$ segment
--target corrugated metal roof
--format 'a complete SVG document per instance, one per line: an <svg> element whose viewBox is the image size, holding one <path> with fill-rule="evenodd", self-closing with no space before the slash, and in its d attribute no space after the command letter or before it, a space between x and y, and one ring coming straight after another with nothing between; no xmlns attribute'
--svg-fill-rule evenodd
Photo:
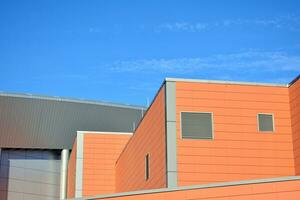
<svg viewBox="0 0 300 200"><path fill-rule="evenodd" d="M71 148L76 134L76 130L87 130L119 132L133 132L133 123L138 124L138 123L146 109L143 107L108 103L104 102L88 101L73 99L68 99L57 97L48 97L31 95L19 94L0 93L0 147L15 148L35 148L54 149Z"/></svg>

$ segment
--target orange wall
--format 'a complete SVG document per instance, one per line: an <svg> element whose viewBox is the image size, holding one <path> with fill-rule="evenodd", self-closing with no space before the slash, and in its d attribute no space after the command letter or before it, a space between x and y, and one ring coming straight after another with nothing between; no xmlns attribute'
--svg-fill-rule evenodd
<svg viewBox="0 0 300 200"><path fill-rule="evenodd" d="M131 136L132 135L126 134L104 134L94 133L85 133L84 136L83 171L83 196L97 195L101 194L114 193L115 191L115 163L121 152L125 146Z"/></svg>
<svg viewBox="0 0 300 200"><path fill-rule="evenodd" d="M274 199L283 200L296 200L300 199L300 181L285 181L283 182L264 183L256 184L252 184L232 186L209 188L199 189L187 190L168 192L164 192L152 194L147 194L127 196L122 197L108 198L106 199L115 200L153 200L151 199L160 200L189 200L193 199L194 200L198 199L221 200L276 200Z"/></svg>
<svg viewBox="0 0 300 200"><path fill-rule="evenodd" d="M75 189L76 171L76 157L77 143L75 138L75 141L73 145L71 154L69 159L68 166L68 171L67 188L67 196L68 198L72 198L75 197Z"/></svg>
<svg viewBox="0 0 300 200"><path fill-rule="evenodd" d="M137 128L133 136L129 141L123 152L122 152L116 165L116 192L131 191L145 189L161 188L166 187L166 173L165 130L165 91L163 86L157 96L145 115L143 119ZM145 181L145 155L150 152L150 177L148 181Z"/></svg>
<svg viewBox="0 0 300 200"><path fill-rule="evenodd" d="M294 175L294 165L289 99L289 93L288 88L284 87L253 86L245 85L202 83L180 82L176 82L176 106L177 128L177 151L178 173L178 186L228 181L236 181L241 180ZM201 140L181 139L180 124L180 111L213 112L214 119L214 140ZM257 123L257 113L274 113L275 123L275 133L262 133L258 132Z"/></svg>
<svg viewBox="0 0 300 200"><path fill-rule="evenodd" d="M295 162L295 167L296 175L300 175L300 79L297 79L299 80L289 87L290 92L290 96L291 116L291 120L293 135L294 146Z"/></svg>

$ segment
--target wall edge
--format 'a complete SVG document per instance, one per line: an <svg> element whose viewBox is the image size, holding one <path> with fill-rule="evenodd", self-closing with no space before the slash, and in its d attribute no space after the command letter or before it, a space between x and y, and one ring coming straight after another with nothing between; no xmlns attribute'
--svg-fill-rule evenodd
<svg viewBox="0 0 300 200"><path fill-rule="evenodd" d="M166 119L165 123L166 127L166 184L167 188L173 188L177 187L177 181L178 183L177 176L178 172L177 171L177 143L176 122L176 82L165 81L165 113Z"/></svg>
<svg viewBox="0 0 300 200"><path fill-rule="evenodd" d="M77 146L76 161L76 165L75 182L75 197L82 197L83 189L83 159L84 135L83 133L77 132Z"/></svg>

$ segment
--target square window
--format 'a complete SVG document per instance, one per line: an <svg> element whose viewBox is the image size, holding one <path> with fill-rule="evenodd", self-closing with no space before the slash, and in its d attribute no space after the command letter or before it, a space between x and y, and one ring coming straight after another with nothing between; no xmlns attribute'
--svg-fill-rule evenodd
<svg viewBox="0 0 300 200"><path fill-rule="evenodd" d="M272 132L274 131L274 127L273 116L272 114L258 114L258 125L259 131L264 132Z"/></svg>
<svg viewBox="0 0 300 200"><path fill-rule="evenodd" d="M198 112L200 113L192 112L182 112L181 115L181 126L182 138L185 139L213 139L213 118L212 113L204 113Z"/></svg>

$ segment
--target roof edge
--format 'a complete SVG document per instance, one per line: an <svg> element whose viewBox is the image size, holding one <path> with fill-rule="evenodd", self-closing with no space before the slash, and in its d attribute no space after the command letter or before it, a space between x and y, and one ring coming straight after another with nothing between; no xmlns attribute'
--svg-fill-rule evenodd
<svg viewBox="0 0 300 200"><path fill-rule="evenodd" d="M155 95L150 104L147 108L145 112L144 112L142 117L133 131L133 135L134 137L134 135L136 131L139 127L142 122L147 114L149 109L150 109L152 105L156 99L156 98L164 85L165 85L166 81L164 79L160 86L158 90L156 91ZM126 149L129 144L129 143L133 137L132 137L127 141L127 142L123 149L120 153L117 159L116 160L116 164L117 164L121 156Z"/></svg>
<svg viewBox="0 0 300 200"><path fill-rule="evenodd" d="M220 84L225 84L242 85L248 85L261 86L278 87L288 87L289 85L290 84L285 84L267 83L249 82L245 82L231 81L213 80L198 79L194 79L176 78L165 78L165 81L174 82L192 82L203 83Z"/></svg>
<svg viewBox="0 0 300 200"><path fill-rule="evenodd" d="M300 79L300 73L298 76L291 81L288 85L291 86L292 85Z"/></svg>
<svg viewBox="0 0 300 200"><path fill-rule="evenodd" d="M146 110L147 108L147 107L135 105L125 104L113 103L101 101L89 100L72 98L68 98L56 96L37 95L22 93L17 93L1 92L0 90L0 96L12 97L21 98L37 99L44 100L57 101L75 103L79 103L97 105L107 106L116 107L127 108L139 110Z"/></svg>
<svg viewBox="0 0 300 200"><path fill-rule="evenodd" d="M220 187L234 186L252 184L256 184L269 183L276 182L291 181L300 180L300 176L288 176L286 177L269 178L263 179L258 179L248 180L229 182L213 183L209 184L199 185L188 186L184 186L173 188L166 188L156 189L142 190L130 192L117 193L113 194L99 195L89 197L79 198L72 198L75 200L89 200L100 199L111 198L129 196L136 195L140 195L158 193L167 192L182 191L187 190L204 189Z"/></svg>

